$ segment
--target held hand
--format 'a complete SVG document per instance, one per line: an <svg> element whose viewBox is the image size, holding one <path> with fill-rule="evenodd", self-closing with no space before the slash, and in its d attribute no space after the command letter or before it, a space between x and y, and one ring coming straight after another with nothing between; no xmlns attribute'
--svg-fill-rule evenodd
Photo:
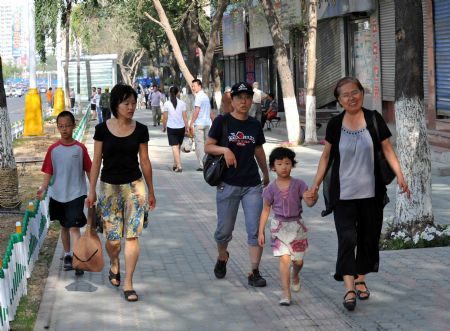
<svg viewBox="0 0 450 331"><path fill-rule="evenodd" d="M258 238L258 243L260 247L264 247L265 243L265 234L263 233L259 233Z"/></svg>
<svg viewBox="0 0 450 331"><path fill-rule="evenodd" d="M411 193L407 184L403 177L403 175L399 175L401 176L397 176L397 182L399 190L399 193L404 194L402 193L406 193L408 199L410 199Z"/></svg>
<svg viewBox="0 0 450 331"><path fill-rule="evenodd" d="M95 205L96 199L96 193L94 190L92 193L91 191L85 201L85 205L87 208L91 208Z"/></svg>
<svg viewBox="0 0 450 331"><path fill-rule="evenodd" d="M37 192L37 196L39 200L42 200L45 194L46 190L45 188L41 187L39 187Z"/></svg>
<svg viewBox="0 0 450 331"><path fill-rule="evenodd" d="M162 128L162 132L166 132L166 127L163 126Z"/></svg>
<svg viewBox="0 0 450 331"><path fill-rule="evenodd" d="M149 210L154 210L156 206L156 200L154 194L149 194L148 198L148 202Z"/></svg>

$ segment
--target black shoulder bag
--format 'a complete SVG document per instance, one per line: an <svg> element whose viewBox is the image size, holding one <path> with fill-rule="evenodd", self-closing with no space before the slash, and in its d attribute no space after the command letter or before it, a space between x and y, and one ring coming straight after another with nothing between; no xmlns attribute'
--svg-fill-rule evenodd
<svg viewBox="0 0 450 331"><path fill-rule="evenodd" d="M219 155L205 154L203 161L203 175L205 180L209 185L214 186L219 185L222 181L223 174L226 168L226 162L223 154ZM228 140L227 136L228 132L227 127L227 122L229 122L225 114L222 126L222 133L219 145L224 147L228 145Z"/></svg>
<svg viewBox="0 0 450 331"><path fill-rule="evenodd" d="M393 180L396 176L385 157L381 147L380 145L380 149L378 152L378 157L381 175L384 185L389 185ZM378 142L381 144L376 117L375 114L376 111L373 111L372 119Z"/></svg>

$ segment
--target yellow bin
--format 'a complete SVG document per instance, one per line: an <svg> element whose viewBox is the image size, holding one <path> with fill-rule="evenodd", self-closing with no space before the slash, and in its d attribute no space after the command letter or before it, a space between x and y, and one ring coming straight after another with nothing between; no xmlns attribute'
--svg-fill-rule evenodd
<svg viewBox="0 0 450 331"><path fill-rule="evenodd" d="M54 96L54 110L52 115L55 116L56 116L63 111L64 111L65 107L64 92L62 88L58 87L55 91Z"/></svg>
<svg viewBox="0 0 450 331"><path fill-rule="evenodd" d="M41 104L41 99L37 88L29 88L26 97L25 104L24 127L24 136L39 136L44 134L43 123L43 118Z"/></svg>

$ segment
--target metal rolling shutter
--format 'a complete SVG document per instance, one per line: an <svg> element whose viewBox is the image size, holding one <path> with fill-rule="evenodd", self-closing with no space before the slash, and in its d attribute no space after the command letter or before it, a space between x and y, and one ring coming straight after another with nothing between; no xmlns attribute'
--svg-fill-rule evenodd
<svg viewBox="0 0 450 331"><path fill-rule="evenodd" d="M423 67L423 77L424 95L424 99L425 109L427 109L428 99L428 80L429 82L428 75L428 53L427 49L428 41L427 27L428 29L427 15L428 11L432 9L430 7L429 9L428 1L426 0L422 0L423 18L423 34L424 38Z"/></svg>
<svg viewBox="0 0 450 331"><path fill-rule="evenodd" d="M434 0L434 15L435 55L436 94L436 109L438 114L450 116L450 1L446 0Z"/></svg>
<svg viewBox="0 0 450 331"><path fill-rule="evenodd" d="M395 101L395 5L393 0L380 0L379 4L380 28L380 42L381 64L382 100L387 101Z"/></svg>
<svg viewBox="0 0 450 331"><path fill-rule="evenodd" d="M335 101L333 93L336 82L341 78L342 74L341 43L340 28L340 19L336 18L318 22L317 39L317 48L316 87L316 107L319 108L324 106L329 103Z"/></svg>

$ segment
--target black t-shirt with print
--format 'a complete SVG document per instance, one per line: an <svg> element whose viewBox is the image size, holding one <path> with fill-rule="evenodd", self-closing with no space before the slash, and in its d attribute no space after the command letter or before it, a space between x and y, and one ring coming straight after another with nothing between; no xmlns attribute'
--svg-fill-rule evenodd
<svg viewBox="0 0 450 331"><path fill-rule="evenodd" d="M208 135L220 143L222 134L222 126L225 119L227 120L228 146L235 156L237 161L237 167L231 167L226 169L223 180L227 184L240 187L251 186L255 186L261 183L258 167L255 157L255 147L265 143L265 137L260 123L255 119L251 117L245 120L239 120L228 114L226 115L220 115L216 117L212 124Z"/></svg>

